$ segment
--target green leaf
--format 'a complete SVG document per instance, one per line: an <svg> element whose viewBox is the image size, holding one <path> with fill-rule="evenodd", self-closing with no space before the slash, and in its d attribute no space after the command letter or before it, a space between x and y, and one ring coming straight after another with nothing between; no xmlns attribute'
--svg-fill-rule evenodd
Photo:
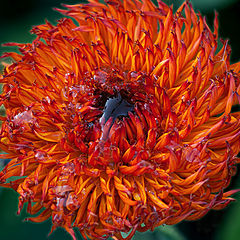
<svg viewBox="0 0 240 240"><path fill-rule="evenodd" d="M240 193L238 193L233 196L236 200L235 202L231 203L225 217L224 217L223 221L219 227L219 229L216 235L215 240L233 240L240 239ZM240 188L240 177L239 175L237 181L237 186L234 186L234 189Z"/></svg>
<svg viewBox="0 0 240 240"><path fill-rule="evenodd" d="M155 231L148 231L144 233L142 233L138 232L134 235L133 240L186 240L186 239L179 231L176 226L172 226L164 225L165 226L161 226L155 229Z"/></svg>
<svg viewBox="0 0 240 240"><path fill-rule="evenodd" d="M215 7L215 9L219 8L223 8L227 6L228 5L232 4L237 1L235 0L193 0L191 1L194 7L199 9L201 10L203 10L208 11L206 10L212 11Z"/></svg>

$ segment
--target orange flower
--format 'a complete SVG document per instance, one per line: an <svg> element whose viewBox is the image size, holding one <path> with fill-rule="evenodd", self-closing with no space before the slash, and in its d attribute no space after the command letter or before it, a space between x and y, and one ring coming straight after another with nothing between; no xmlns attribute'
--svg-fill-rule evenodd
<svg viewBox="0 0 240 240"><path fill-rule="evenodd" d="M202 16L194 12L190 3L185 2L174 15L172 9L159 0L157 8L150 0L125 0L121 1L111 0L105 5L94 0L90 0L88 4L66 5L67 10L58 11L75 19L77 26L71 18L63 18L56 27L48 23L34 27L32 31L37 37L32 44L7 44L18 46L21 54L7 53L3 57L11 57L15 62L6 67L2 76L3 90L0 100L6 110L6 117L1 117L0 148L7 153L6 157L12 159L0 174L1 186L13 188L19 193L19 212L26 201L28 205L28 213L33 214L40 214L36 217L29 217L30 221L41 222L52 216L52 230L59 226L63 227L75 238L73 227L77 227L85 239L105 239L109 237L122 240L121 232L130 233L126 239L131 239L136 230L145 231L163 224L175 224L183 220L195 220L201 218L211 209L221 209L232 201L231 195L239 190L224 192L236 170L236 165L239 161L237 155L240 149L240 112L231 113L231 108L240 101L240 63L230 65L229 58L231 49L226 41L222 41L222 48L217 52L218 40L218 22L216 17L214 21L214 33L210 30ZM20 177L13 181L7 180L13 176Z"/></svg>

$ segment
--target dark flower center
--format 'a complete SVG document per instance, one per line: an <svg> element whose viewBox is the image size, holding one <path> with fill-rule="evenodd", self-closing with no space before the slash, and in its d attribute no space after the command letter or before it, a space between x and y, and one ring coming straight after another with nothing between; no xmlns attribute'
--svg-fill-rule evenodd
<svg viewBox="0 0 240 240"><path fill-rule="evenodd" d="M116 119L125 116L127 116L129 111L133 112L132 111L134 110L134 104L130 103L125 99L124 100L123 96L119 93L116 94L118 95L109 97L106 102L104 107L103 114L100 120L101 124L105 124L109 119L110 117L112 120L112 125Z"/></svg>
<svg viewBox="0 0 240 240"><path fill-rule="evenodd" d="M102 135L101 140L107 141L106 140L108 139L111 129L116 121L117 120L123 120L124 117L127 117L129 112L134 112L134 104L130 102L130 97L123 91L118 92L118 91L113 95L108 94L110 93L104 93L106 92L101 93L101 97L100 101L103 108L103 113L99 121L100 125L101 125ZM119 122L115 123L119 125Z"/></svg>

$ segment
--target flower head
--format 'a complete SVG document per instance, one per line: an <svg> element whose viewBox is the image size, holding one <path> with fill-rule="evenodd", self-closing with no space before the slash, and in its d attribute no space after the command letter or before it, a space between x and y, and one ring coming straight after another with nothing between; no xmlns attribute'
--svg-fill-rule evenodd
<svg viewBox="0 0 240 240"><path fill-rule="evenodd" d="M38 36L31 44L8 44L18 46L21 54L7 53L3 57L10 57L15 61L11 65L7 65L1 78L3 84L3 92L0 99L6 110L6 117L1 116L0 148L7 153L6 157L12 159L0 174L1 186L13 188L19 193L19 212L24 203L28 202L28 212L33 215L39 213L38 217L29 217L30 221L41 222L51 217L53 225L52 230L59 226L63 227L75 238L73 227L77 227L85 239L105 239L109 237L122 240L122 232L130 233L126 239L130 239L136 231L145 231L163 224L175 224L183 220L193 220L201 218L211 209L221 209L234 199L230 197L235 191L224 191L235 172L240 146L240 112L231 113L232 106L240 101L240 64L229 65L230 48L227 41L222 41L222 46L218 52L218 22L215 16L213 33L203 17L195 13L190 3L185 2L174 15L172 9L159 0L157 7L149 0L139 0L107 1L105 5L94 0L89 0L88 4L66 5L67 10L58 10L71 18L61 19L55 27L49 23L34 27L31 32ZM12 181L7 180L13 176L22 177Z"/></svg>

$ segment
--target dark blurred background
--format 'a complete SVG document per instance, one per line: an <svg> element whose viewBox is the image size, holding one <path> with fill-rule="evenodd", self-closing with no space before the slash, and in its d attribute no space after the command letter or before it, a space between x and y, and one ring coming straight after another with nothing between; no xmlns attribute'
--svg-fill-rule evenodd
<svg viewBox="0 0 240 240"><path fill-rule="evenodd" d="M198 221L181 223L176 226L164 226L157 229L153 232L148 232L144 234L137 234L134 239L137 240L215 240L236 240L240 239L240 193L234 196L237 200L224 210L218 211L212 211L206 216ZM63 16L52 9L54 7L61 7L61 3L73 4L79 2L76 0L10 0L7 1L1 0L0 11L0 43L13 42L30 42L36 37L29 33L32 26L44 23L47 18L51 23L56 24L56 20ZM47 221L41 224L36 224L23 221L26 216L24 209L19 217L16 215L17 209L17 194L12 190L0 188L0 240L12 240L16 239L21 240L42 240L46 239L53 240L70 240L71 238L64 230L58 229L51 235L47 237L51 227L51 222ZM215 10L219 13L220 31L220 37L224 39L230 39L230 44L232 49L231 62L234 63L240 60L240 39L239 35L240 29L240 1L236 0L192 0L193 5L195 10L200 12L207 17L208 24L212 26ZM230 188L240 188L240 177L234 177L231 184ZM169 5L174 4L174 10L183 2L178 0L164 0ZM8 51L16 51L16 48L0 47L0 55ZM78 234L79 239L81 239L80 235Z"/></svg>

